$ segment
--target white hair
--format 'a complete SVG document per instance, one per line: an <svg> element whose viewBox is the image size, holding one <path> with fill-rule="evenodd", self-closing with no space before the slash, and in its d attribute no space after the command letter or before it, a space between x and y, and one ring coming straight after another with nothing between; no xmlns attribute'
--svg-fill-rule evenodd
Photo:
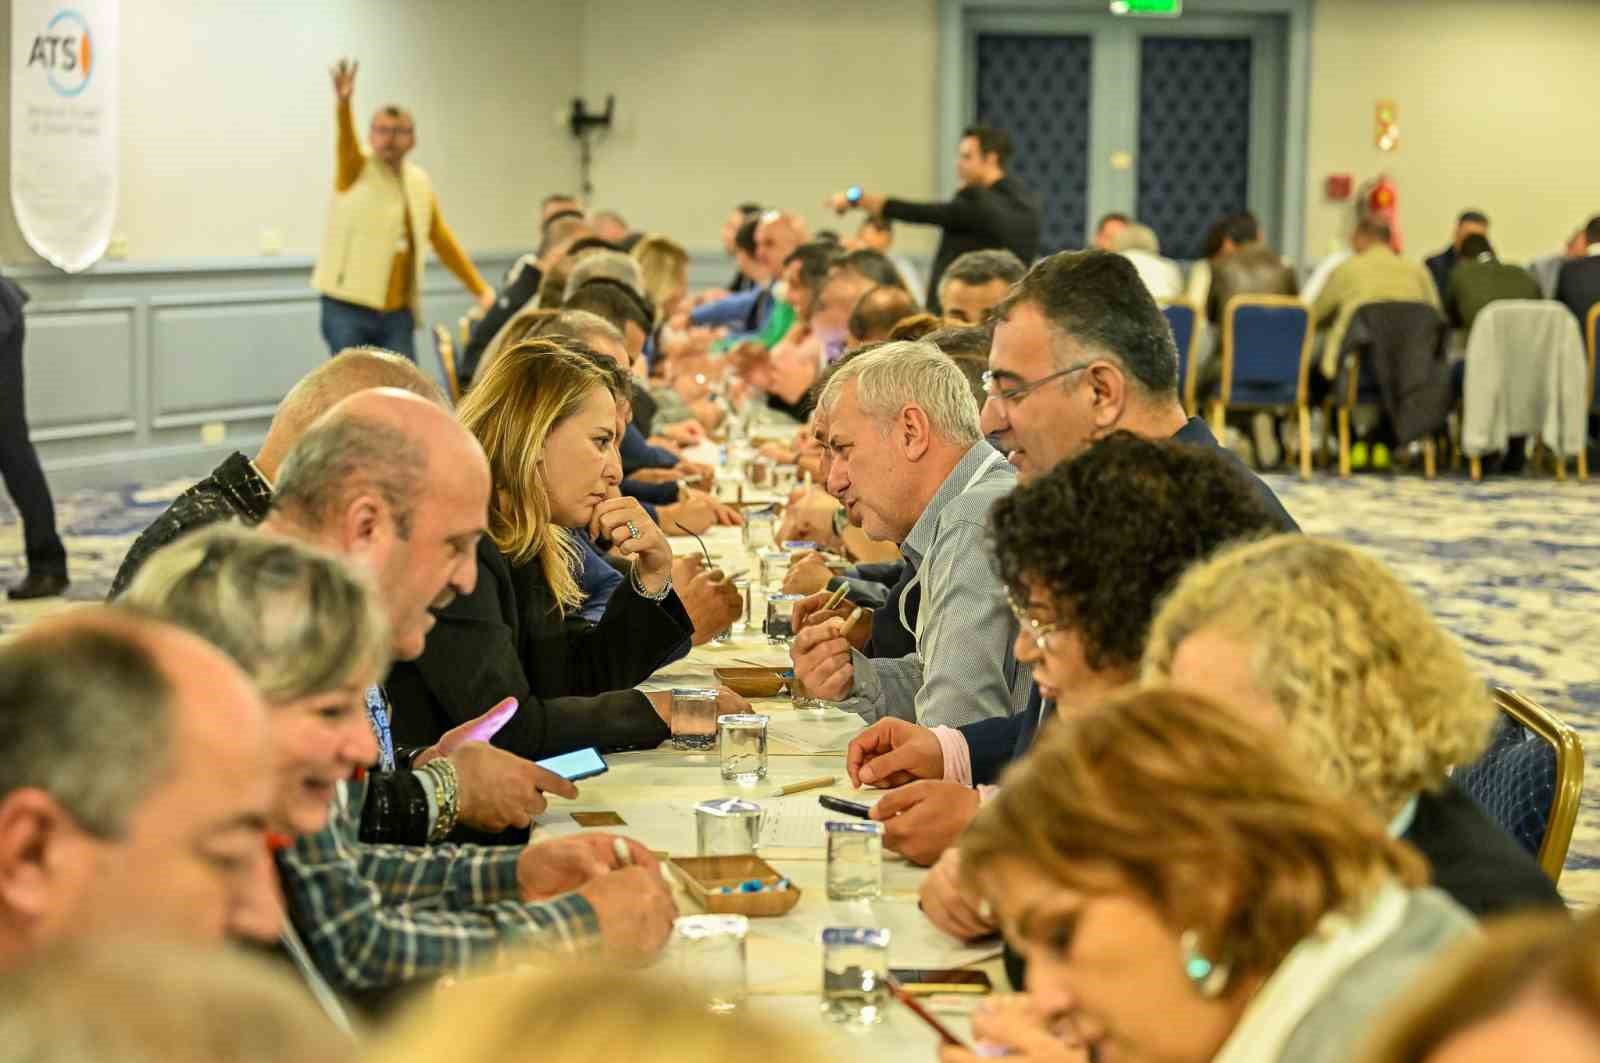
<svg viewBox="0 0 1600 1063"><path fill-rule="evenodd" d="M856 383L856 403L863 414L876 421L889 422L908 404L915 404L927 414L933 432L950 443L964 447L974 445L982 436L978 406L964 372L945 354L930 343L919 341L896 341L883 344L872 351L844 362L831 374L818 404L830 416L847 384Z"/></svg>
<svg viewBox="0 0 1600 1063"><path fill-rule="evenodd" d="M1112 237L1112 250L1119 252L1134 250L1143 251L1157 255L1161 254L1159 240L1154 230L1147 226L1136 222L1127 224Z"/></svg>

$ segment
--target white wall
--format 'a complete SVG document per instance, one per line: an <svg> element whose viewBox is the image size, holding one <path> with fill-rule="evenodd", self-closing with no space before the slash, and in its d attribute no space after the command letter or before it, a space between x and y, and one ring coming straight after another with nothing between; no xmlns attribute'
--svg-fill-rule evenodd
<svg viewBox="0 0 1600 1063"><path fill-rule="evenodd" d="M326 69L341 54L362 59L354 106L362 135L373 109L392 100L412 107L419 127L414 159L432 173L445 216L469 251L527 247L537 233L537 191L575 181L577 152L553 116L578 89L580 6L558 0L472 0L471 7L428 0L285 0L209 3L198 0L124 0L122 7L122 161L118 227L132 261L259 255L263 229L277 229L284 254L316 254L331 188L334 158L333 97ZM37 262L17 231L7 197L0 215L0 261ZM9 102L0 111L0 160L9 174ZM0 19L9 34L10 2L0 0Z"/></svg>
<svg viewBox="0 0 1600 1063"><path fill-rule="evenodd" d="M1361 180L1387 170L1394 178L1400 198L1400 219L1408 256L1428 255L1446 243L1461 209L1482 208L1491 218L1491 239L1504 259L1519 261L1556 249L1583 220L1600 210L1600 141L1593 111L1600 82L1594 47L1600 40L1600 4L1585 0L1320 0L1314 14L1305 247L1313 258L1346 235L1353 224L1352 206L1327 202L1322 183L1328 173L1349 172ZM1388 154L1375 148L1374 111L1380 98L1396 101L1401 132L1400 149Z"/></svg>
<svg viewBox="0 0 1600 1063"><path fill-rule="evenodd" d="M841 220L820 208L823 197L852 183L910 198L932 197L937 190L936 167L954 163L937 159L937 0L806 0L801 5L785 0L678 0L672 3L589 0L585 5L581 75L587 100L598 108L608 92L617 96L618 127L595 145L595 205L620 209L634 227L666 230L697 249L714 250L718 229L730 208L746 199L803 211L816 226L852 226L858 215ZM897 239L901 250L931 251L936 234L902 225Z"/></svg>

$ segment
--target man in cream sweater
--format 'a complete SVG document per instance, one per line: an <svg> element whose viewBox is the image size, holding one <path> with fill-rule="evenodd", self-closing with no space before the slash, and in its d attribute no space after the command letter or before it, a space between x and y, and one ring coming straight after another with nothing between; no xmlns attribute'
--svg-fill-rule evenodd
<svg viewBox="0 0 1600 1063"><path fill-rule="evenodd" d="M418 249L419 236L425 236L443 262L486 308L494 296L443 219L428 173L405 159L415 143L413 116L396 106L385 106L374 115L369 132L370 149L364 151L357 140L350 106L358 64L342 59L331 71L337 102L337 169L334 199L311 285L322 293L321 329L332 355L350 346L375 345L415 358L413 336L419 314L423 261Z"/></svg>

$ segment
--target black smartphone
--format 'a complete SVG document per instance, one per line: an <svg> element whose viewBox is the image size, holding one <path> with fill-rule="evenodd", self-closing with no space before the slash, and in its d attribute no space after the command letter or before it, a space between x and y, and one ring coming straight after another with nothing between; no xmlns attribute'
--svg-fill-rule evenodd
<svg viewBox="0 0 1600 1063"><path fill-rule="evenodd" d="M870 818L870 809L867 805L827 795L817 797L820 805L828 810L864 819Z"/></svg>
<svg viewBox="0 0 1600 1063"><path fill-rule="evenodd" d="M925 995L950 993L967 994L986 994L992 991L992 982L984 971L972 969L919 969L891 968L890 973L912 995Z"/></svg>
<svg viewBox="0 0 1600 1063"><path fill-rule="evenodd" d="M576 751L536 761L536 765L552 772L569 781L577 781L593 777L605 773L609 767L597 749L591 747L586 749Z"/></svg>

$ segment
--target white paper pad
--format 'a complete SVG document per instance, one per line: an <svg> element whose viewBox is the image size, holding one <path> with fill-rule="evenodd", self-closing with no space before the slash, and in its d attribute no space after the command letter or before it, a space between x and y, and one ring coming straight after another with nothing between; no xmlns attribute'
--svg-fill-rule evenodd
<svg viewBox="0 0 1600 1063"><path fill-rule="evenodd" d="M857 715L842 712L823 718L782 718L769 721L769 738L783 741L806 753L842 753L847 750L850 740L866 728L866 723Z"/></svg>

